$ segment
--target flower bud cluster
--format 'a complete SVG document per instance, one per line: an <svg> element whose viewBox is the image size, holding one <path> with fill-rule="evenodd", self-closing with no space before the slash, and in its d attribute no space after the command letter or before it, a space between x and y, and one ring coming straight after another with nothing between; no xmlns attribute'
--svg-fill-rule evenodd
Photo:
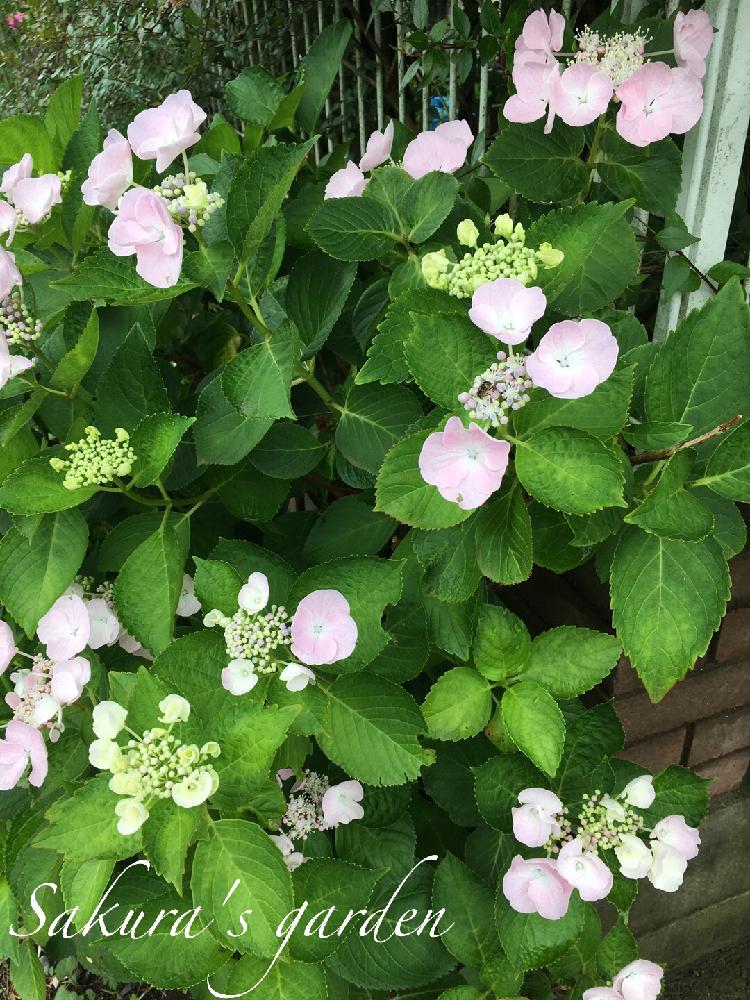
<svg viewBox="0 0 750 1000"><path fill-rule="evenodd" d="M590 850L610 850L621 845L623 836L638 833L643 826L643 818L628 802L623 795L613 798L597 789L590 795L584 794L582 808L578 818L579 829L578 834Z"/></svg>
<svg viewBox="0 0 750 1000"><path fill-rule="evenodd" d="M546 268L557 266L563 260L563 254L546 244L536 250L526 246L526 232L520 223L514 225L509 216L503 215L496 220L494 229L495 241L477 245L478 232L470 219L460 223L457 232L459 241L472 248L457 262L451 261L444 251L428 253L422 260L422 274L427 284L431 287L448 291L451 296L468 299L481 285L499 278L513 278L525 285L537 278L539 265Z"/></svg>
<svg viewBox="0 0 750 1000"><path fill-rule="evenodd" d="M65 449L71 456L69 460L54 458L50 459L50 465L57 471L66 471L63 483L64 487L71 490L85 486L103 485L110 482L116 477L130 474L136 456L129 444L129 433L122 428L115 428L115 439L103 439L99 430L93 426L87 426L85 430L85 437L78 441L65 445Z"/></svg>
<svg viewBox="0 0 750 1000"><path fill-rule="evenodd" d="M9 347L26 345L36 340L43 329L41 321L33 319L27 307L23 301L20 290L15 288L4 299L0 300L0 327Z"/></svg>
<svg viewBox="0 0 750 1000"><path fill-rule="evenodd" d="M286 812L282 820L282 825L288 832L289 837L295 840L300 839L305 840L312 831L324 831L330 827L323 815L323 797L330 786L328 778L313 771L306 770L302 779L293 786Z"/></svg>
<svg viewBox="0 0 750 1000"><path fill-rule="evenodd" d="M291 645L291 632L288 614L283 606L271 605L269 610L253 614L241 608L229 619L223 622L227 656L231 660L248 660L252 662L254 672L258 674L274 674L282 662L275 657L275 650Z"/></svg>
<svg viewBox="0 0 750 1000"><path fill-rule="evenodd" d="M169 213L175 221L184 226L192 233L203 227L212 214L225 203L219 194L209 192L207 184L193 172L181 172L166 177L153 190L165 200Z"/></svg>
<svg viewBox="0 0 750 1000"><path fill-rule="evenodd" d="M467 391L459 394L458 399L475 420L488 422L494 427L507 425L509 421L508 410L516 411L526 404L530 398L528 391L534 386L526 371L524 355L507 355L503 350L496 354L499 360L475 378L471 388Z"/></svg>
<svg viewBox="0 0 750 1000"><path fill-rule="evenodd" d="M65 729L62 719L62 707L55 699L52 692L52 678L53 662L38 654L33 659L31 668L22 668L10 674L10 679L14 686L14 690L5 695L6 704L12 709L14 718L36 728L49 730L49 740L55 744Z"/></svg>
<svg viewBox="0 0 750 1000"><path fill-rule="evenodd" d="M573 61L579 63L587 63L595 66L610 78L615 87L626 81L645 61L645 46L651 40L650 36L641 29L631 33L620 32L608 37L586 26L577 36L578 48Z"/></svg>

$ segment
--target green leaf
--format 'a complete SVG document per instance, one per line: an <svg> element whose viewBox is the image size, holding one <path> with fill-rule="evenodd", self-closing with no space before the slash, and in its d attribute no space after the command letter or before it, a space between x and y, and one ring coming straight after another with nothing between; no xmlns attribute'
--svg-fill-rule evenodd
<svg viewBox="0 0 750 1000"><path fill-rule="evenodd" d="M623 533L614 555L611 573L611 596L614 624L625 653L643 681L653 701L659 701L706 651L712 635L719 626L730 594L730 584L727 564L719 546L711 537L697 543L667 539L631 527Z"/></svg>
<svg viewBox="0 0 750 1000"><path fill-rule="evenodd" d="M446 528L459 523L471 515L472 511L462 510L459 506L443 499L435 487L426 483L419 472L418 459L423 446L431 431L423 431L402 438L386 455L378 474L376 490L377 505L375 509L390 515L403 523L419 528L430 529ZM0 504L2 501L2 491L0 487Z"/></svg>
<svg viewBox="0 0 750 1000"><path fill-rule="evenodd" d="M669 212L666 216L664 225L656 235L656 240L665 250L672 251L683 249L698 242L698 237L693 236L688 230L684 220L675 212Z"/></svg>
<svg viewBox="0 0 750 1000"><path fill-rule="evenodd" d="M677 814L683 815L689 825L698 826L709 812L709 799L710 779L703 778L687 768L673 765L656 775L654 779L654 789L656 797L651 807L644 812L644 822L651 826L667 816Z"/></svg>
<svg viewBox="0 0 750 1000"><path fill-rule="evenodd" d="M492 697L489 685L481 675L471 668L455 667L440 676L428 693L422 706L422 713L427 724L428 734L435 739L453 741L465 739L478 734L488 722L492 708Z"/></svg>
<svg viewBox="0 0 750 1000"><path fill-rule="evenodd" d="M170 404L161 376L140 327L136 325L131 330L114 355L99 381L95 411L96 425L104 436L112 436L116 427L123 427L131 433L146 415L169 412Z"/></svg>
<svg viewBox="0 0 750 1000"><path fill-rule="evenodd" d="M156 802L149 809L149 818L142 830L144 853L160 876L175 887L178 893L182 896L182 885L188 849L194 838L199 825L203 817L201 810L180 808L167 798Z"/></svg>
<svg viewBox="0 0 750 1000"><path fill-rule="evenodd" d="M12 514L23 515L31 515L63 511L80 505L92 497L97 491L95 487L85 487L69 490L63 486L63 474L52 469L49 463L50 456L67 454L61 449L48 449L44 454L27 460L5 478L0 487L0 506Z"/></svg>
<svg viewBox="0 0 750 1000"><path fill-rule="evenodd" d="M612 635L574 626L562 626L543 633L534 639L529 660L523 670L522 678L540 684L558 701L574 698L586 692L606 678L616 665L620 657L621 647L619 641Z"/></svg>
<svg viewBox="0 0 750 1000"><path fill-rule="evenodd" d="M198 459L205 464L234 465L243 459L263 438L273 423L274 418L265 416L242 416L226 397L222 389L221 378L217 377L205 387L198 398L197 419L193 431Z"/></svg>
<svg viewBox="0 0 750 1000"><path fill-rule="evenodd" d="M637 525L645 531L667 538L695 541L703 539L714 529L714 518L708 507L690 491L683 487L692 467L693 457L689 451L683 450L675 454L666 464L656 485L640 504L624 518L626 522Z"/></svg>
<svg viewBox="0 0 750 1000"><path fill-rule="evenodd" d="M602 975L609 980L613 979L621 969L636 959L638 954L637 946L634 938L621 916L616 923L603 939L597 949L596 956L597 964Z"/></svg>
<svg viewBox="0 0 750 1000"><path fill-rule="evenodd" d="M244 419L294 417L289 400L294 358L294 346L288 330L280 330L265 338L261 343L250 347L237 354L224 368L221 378L221 387L227 399Z"/></svg>
<svg viewBox="0 0 750 1000"><path fill-rule="evenodd" d="M432 755L421 747L418 738L425 730L424 720L415 702L405 690L383 679L362 673L358 676L341 676L328 688L325 726L319 737L320 746L327 757L356 779L372 785L397 785L416 778L422 766L432 762Z"/></svg>
<svg viewBox="0 0 750 1000"><path fill-rule="evenodd" d="M52 172L58 170L59 164L56 158L51 139L41 115L28 115L11 116L0 121L0 162L8 166L18 161L27 153L31 154L33 161L35 174L40 175L46 172Z"/></svg>
<svg viewBox="0 0 750 1000"><path fill-rule="evenodd" d="M65 905L68 909L79 908L73 919L74 926L80 930L93 913L109 883L115 863L113 859L93 859L81 862L64 861L60 874L60 886L63 894Z"/></svg>
<svg viewBox="0 0 750 1000"><path fill-rule="evenodd" d="M211 823L209 838L198 845L193 863L191 883L194 902L202 907L207 917L216 921L210 926L217 939L233 950L249 951L262 956L273 956L279 945L274 931L293 906L291 879L280 851L267 835L256 824L238 819L225 819ZM241 934L240 914L252 910L252 919L247 919L247 930ZM237 886L228 901L225 899L237 880Z"/></svg>
<svg viewBox="0 0 750 1000"><path fill-rule="evenodd" d="M115 572L119 570L130 555L138 546L159 529L164 515L158 511L148 513L137 514L118 522L103 540L99 551L98 568L99 572ZM186 557L189 544L189 522L181 520L181 516L173 513L169 519L177 534Z"/></svg>
<svg viewBox="0 0 750 1000"><path fill-rule="evenodd" d="M352 32L352 22L348 19L342 19L328 26L317 35L302 61L305 85L297 111L297 120L302 128L310 134L314 131L326 98L337 75Z"/></svg>
<svg viewBox="0 0 750 1000"><path fill-rule="evenodd" d="M442 942L463 966L478 969L497 955L500 949L493 918L493 898L491 892L464 863L450 853L438 864L433 885L433 904L436 908L443 907L450 916L453 926L443 934Z"/></svg>
<svg viewBox="0 0 750 1000"><path fill-rule="evenodd" d="M141 487L153 484L160 478L174 454L181 439L188 429L195 421L195 417L186 417L170 413L148 414L139 422L130 439L130 444L136 456L132 472L134 486Z"/></svg>
<svg viewBox="0 0 750 1000"><path fill-rule="evenodd" d="M138 546L125 561L115 583L114 600L117 613L125 629L155 656L161 653L170 643L174 629L176 608L180 596L185 555L174 528L166 519L157 531Z"/></svg>
<svg viewBox="0 0 750 1000"><path fill-rule="evenodd" d="M83 562L88 540L88 526L82 516L76 509L43 516L30 535L13 525L0 540L0 601L16 621L29 635L33 634L40 619L69 585Z"/></svg>
<svg viewBox="0 0 750 1000"><path fill-rule="evenodd" d="M196 570L194 579L196 595L205 611L209 611L214 608L231 617L237 610L238 606L237 598L244 581L233 567L221 560L209 560L193 557L196 566Z"/></svg>
<svg viewBox="0 0 750 1000"><path fill-rule="evenodd" d="M45 814L49 825L44 826L34 840L34 845L63 853L67 862L80 863L95 859L125 859L138 852L141 841L140 833L125 837L117 831L115 808L119 798L107 787L111 775L101 774L87 782L71 795L57 800Z"/></svg>
<svg viewBox="0 0 750 1000"><path fill-rule="evenodd" d="M649 370L646 382L645 406L647 419L655 421L677 421L691 424L696 436L705 433L742 412L750 392L750 309L746 303L740 283L733 279L698 310L693 311L683 320L657 353Z"/></svg>
<svg viewBox="0 0 750 1000"><path fill-rule="evenodd" d="M197 716L206 720L220 718L225 710L233 710L236 706L236 698L221 687L221 672L227 663L224 638L220 631L203 630L180 637L170 644L163 653L156 658L152 669L155 677L163 681L170 691L179 694L188 700Z"/></svg>
<svg viewBox="0 0 750 1000"><path fill-rule="evenodd" d="M252 989L253 1000L330 1000L334 1000L333 995L328 993L326 983L326 974L323 967L301 962L286 961L278 962L271 967L268 959L260 959L250 955L245 955L237 961L226 961L219 970L210 977L213 994L203 982L192 989L195 1000L214 1000L217 993L229 996L240 996Z"/></svg>
<svg viewBox="0 0 750 1000"><path fill-rule="evenodd" d="M490 366L496 359L496 351L491 340L476 327L467 316L462 317L430 316L415 313L412 317L412 331L404 345L407 363L419 387L434 401L449 410L463 410L457 395L470 389L476 376Z"/></svg>
<svg viewBox="0 0 750 1000"><path fill-rule="evenodd" d="M750 501L750 421L744 421L720 442L709 459L705 474L696 482L707 486L717 493L732 500L743 501Z"/></svg>
<svg viewBox="0 0 750 1000"><path fill-rule="evenodd" d="M81 261L69 275L51 283L52 288L64 291L70 301L104 300L111 305L143 305L172 299L195 287L194 281L180 277L173 286L162 288L150 284L137 274L135 258L114 256L108 249L99 249Z"/></svg>
<svg viewBox="0 0 750 1000"><path fill-rule="evenodd" d="M59 389L68 389L78 384L90 368L96 356L99 344L99 320L97 310L92 310L89 319L76 343L59 361L52 376L52 384Z"/></svg>
<svg viewBox="0 0 750 1000"><path fill-rule="evenodd" d="M551 777L555 775L561 759L565 738L565 725L563 717L553 697L537 683L523 679L504 692L502 700L502 715L508 734L516 745L543 771Z"/></svg>
<svg viewBox="0 0 750 1000"><path fill-rule="evenodd" d="M418 532L413 533L415 551L421 564L425 569L422 593L446 602L460 603L470 599L476 590L481 578L478 566L475 537L471 524L464 524L434 532Z"/></svg>
<svg viewBox="0 0 750 1000"><path fill-rule="evenodd" d="M393 535L397 526L395 521L383 514L373 511L371 507L358 496L344 496L328 506L316 520L303 545L301 554L307 565L354 555L376 555Z"/></svg>
<svg viewBox="0 0 750 1000"><path fill-rule="evenodd" d="M264 523L269 521L275 516L289 491L289 481L269 478L258 471L247 461L237 468L217 489L217 495L228 511L241 520Z"/></svg>
<svg viewBox="0 0 750 1000"><path fill-rule="evenodd" d="M511 485L501 489L500 494L483 505L473 523L475 534L478 566L483 575L498 584L507 585L521 583L532 574L532 538L531 523L521 491L515 480Z"/></svg>
<svg viewBox="0 0 750 1000"><path fill-rule="evenodd" d="M336 445L347 460L353 464L374 474L378 472L389 449L402 439L406 430L422 416L422 410L418 400L412 391L402 386L382 386L373 384L362 386L353 385L344 404L335 434Z"/></svg>
<svg viewBox="0 0 750 1000"><path fill-rule="evenodd" d="M711 491L707 488L699 487L693 491L710 510L714 517L715 523L713 536L721 548L726 558L731 559L745 548L747 541L747 528L741 513L735 503Z"/></svg>
<svg viewBox="0 0 750 1000"><path fill-rule="evenodd" d="M399 213L406 226L406 237L412 244L419 244L430 238L445 220L453 208L458 191L458 182L449 174L438 171L433 171L412 182L401 205Z"/></svg>
<svg viewBox="0 0 750 1000"><path fill-rule="evenodd" d="M533 433L526 440L517 442L515 457L516 472L521 483L530 494L542 503L571 514L586 514L609 506L624 506L622 469L618 457L604 444L586 432L571 428L554 428L550 427Z"/></svg>
<svg viewBox="0 0 750 1000"><path fill-rule="evenodd" d="M50 96L45 117L45 125L50 135L55 140L60 156L78 127L80 118L83 89L83 78L80 74L69 78L59 85Z"/></svg>
<svg viewBox="0 0 750 1000"><path fill-rule="evenodd" d="M550 963L561 956L572 946L583 930L586 904L582 902L576 893L571 896L567 914L559 920L547 920L537 914L521 914L511 908L500 887L496 897L495 920L503 950L515 967L521 969L533 969Z"/></svg>
<svg viewBox="0 0 750 1000"><path fill-rule="evenodd" d="M305 348L304 357L312 357L320 350L330 334L343 309L355 279L357 270L356 264L340 262L322 253L311 252L297 261L289 276L285 301L287 313L297 329Z"/></svg>
<svg viewBox="0 0 750 1000"><path fill-rule="evenodd" d="M637 147L621 138L613 128L606 128L600 149L604 155L597 161L597 172L606 186L619 198L634 198L637 205L649 212L664 216L675 208L680 189L682 158L680 150L671 139L665 139L642 148Z"/></svg>
<svg viewBox="0 0 750 1000"><path fill-rule="evenodd" d="M541 125L506 124L483 158L495 175L524 197L534 202L561 202L577 196L585 188L588 172L580 157L584 143L584 133L579 129L568 127L558 120L550 134L544 134Z"/></svg>
<svg viewBox="0 0 750 1000"><path fill-rule="evenodd" d="M233 567L244 580L254 571L261 571L268 577L272 602L278 605L287 604L292 586L296 579L296 575L292 567L279 556L256 545L239 539L228 540L221 537L211 555L213 559L223 560Z"/></svg>
<svg viewBox="0 0 750 1000"><path fill-rule="evenodd" d="M320 249L337 260L346 261L372 260L383 257L392 249L399 238L397 219L388 207L374 200L361 197L332 198L324 202L307 225L307 231Z"/></svg>
<svg viewBox="0 0 750 1000"><path fill-rule="evenodd" d="M668 422L645 422L641 424L633 424L623 429L622 433L625 440L635 448L637 452L643 452L654 449L659 450L672 447L687 440L692 431L692 426L684 423L666 421Z"/></svg>
<svg viewBox="0 0 750 1000"><path fill-rule="evenodd" d="M530 402L513 415L514 433L521 438L547 427L560 426L577 428L604 440L610 439L622 429L626 422L633 392L635 368L629 367L616 370L590 394L578 399L558 399L539 389L532 390Z"/></svg>
<svg viewBox="0 0 750 1000"><path fill-rule="evenodd" d="M201 244L198 251L186 254L183 263L183 274L194 283L209 290L219 302L223 301L227 282L234 260L234 252L231 244L227 241L220 241L209 246Z"/></svg>
<svg viewBox="0 0 750 1000"><path fill-rule="evenodd" d="M476 802L481 815L490 826L504 833L512 833L512 816L511 809L518 805L518 795L524 788L545 786L546 781L542 774L527 758L520 754L503 754L492 758L474 770Z"/></svg>
<svg viewBox="0 0 750 1000"><path fill-rule="evenodd" d="M275 423L257 446L253 450L249 460L260 471L271 478L291 479L306 475L318 465L326 452L326 446L322 443L306 428L292 421L282 420Z"/></svg>
<svg viewBox="0 0 750 1000"><path fill-rule="evenodd" d="M233 178L226 200L227 231L238 258L244 264L259 247L270 230L296 174L315 141L311 139L299 145L278 145L261 147L242 160Z"/></svg>
<svg viewBox="0 0 750 1000"><path fill-rule="evenodd" d="M45 1000L46 994L46 979L37 950L36 946L32 940L24 940L19 943L17 956L11 958L10 967L10 976L13 988L20 1000Z"/></svg>
<svg viewBox="0 0 750 1000"><path fill-rule="evenodd" d="M249 124L266 128L273 119L284 97L284 92L280 83L266 70L258 65L246 69L225 85L225 96L228 108L236 117Z"/></svg>
<svg viewBox="0 0 750 1000"><path fill-rule="evenodd" d="M590 793L597 787L602 788L601 769L603 764L610 771L608 759L621 751L624 744L624 733L612 701L587 710L568 726L564 753L556 778L554 787L559 796L572 808L581 802L584 793ZM607 792L609 787L602 787Z"/></svg>
<svg viewBox="0 0 750 1000"><path fill-rule="evenodd" d="M501 605L481 605L478 614L473 650L473 659L478 670L488 679L505 685L522 674L525 670L531 653L531 639L525 625L517 616Z"/></svg>
<svg viewBox="0 0 750 1000"><path fill-rule="evenodd" d="M632 201L624 201L617 204L589 204L550 212L532 225L528 233L528 244L535 247L546 241L566 255L560 266L539 272L538 281L551 305L558 311L570 316L579 316L608 305L621 294L637 273L639 261L634 232L624 216L632 206Z"/></svg>

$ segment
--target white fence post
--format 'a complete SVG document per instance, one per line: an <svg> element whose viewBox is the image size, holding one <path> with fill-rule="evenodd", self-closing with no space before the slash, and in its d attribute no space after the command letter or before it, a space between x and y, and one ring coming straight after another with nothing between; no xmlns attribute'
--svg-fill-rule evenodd
<svg viewBox="0 0 750 1000"><path fill-rule="evenodd" d="M708 0L706 10L718 32L709 57L704 86L704 110L700 121L684 140L682 187L676 208L689 230L700 241L685 251L690 260L703 272L723 259L750 116L750 59L747 54L750 35L750 0ZM656 323L655 339L664 339L686 313L703 303L712 294L703 282L698 290L689 294L680 293L667 298L662 292Z"/></svg>

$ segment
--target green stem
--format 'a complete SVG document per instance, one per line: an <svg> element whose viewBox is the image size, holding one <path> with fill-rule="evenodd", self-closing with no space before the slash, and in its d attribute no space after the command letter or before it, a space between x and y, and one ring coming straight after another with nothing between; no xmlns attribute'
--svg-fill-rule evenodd
<svg viewBox="0 0 750 1000"><path fill-rule="evenodd" d="M27 378L23 376L17 376L20 380L26 384L31 388L35 390L40 389L49 394L65 398L69 398L69 394L64 391L54 389L40 382L38 382L32 378Z"/></svg>
<svg viewBox="0 0 750 1000"><path fill-rule="evenodd" d="M589 193L593 179L594 173L594 169L599 159L601 142L606 128L605 116L601 115L598 120L596 130L591 145L586 164L588 171L588 177L584 188L579 199L580 202L584 202Z"/></svg>
<svg viewBox="0 0 750 1000"><path fill-rule="evenodd" d="M268 337L270 332L265 324L255 302L256 311L247 303L240 293L236 285L235 280L228 281L227 286L230 296L240 309L243 315L248 321L260 334L265 339Z"/></svg>
<svg viewBox="0 0 750 1000"><path fill-rule="evenodd" d="M314 373L310 371L300 362L296 362L294 367L295 373L299 378L303 379L318 396L330 411L334 413L342 413L343 409L333 398L317 378Z"/></svg>

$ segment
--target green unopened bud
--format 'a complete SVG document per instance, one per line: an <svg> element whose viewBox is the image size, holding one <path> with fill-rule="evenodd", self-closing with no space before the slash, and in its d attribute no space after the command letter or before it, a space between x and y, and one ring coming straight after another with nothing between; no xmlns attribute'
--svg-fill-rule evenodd
<svg viewBox="0 0 750 1000"><path fill-rule="evenodd" d="M447 286L447 274L449 262L444 250L433 252L427 254L422 258L421 265L422 274L425 281L430 287L438 289L445 289Z"/></svg>
<svg viewBox="0 0 750 1000"><path fill-rule="evenodd" d="M471 247L476 247L479 235L479 230L471 219L465 219L457 226L457 236L459 243L464 246Z"/></svg>
<svg viewBox="0 0 750 1000"><path fill-rule="evenodd" d="M521 243L524 243L526 237L525 230L522 224L520 222L515 225L513 232L514 239Z"/></svg>
<svg viewBox="0 0 750 1000"><path fill-rule="evenodd" d="M537 259L545 269L557 267L564 259L564 253L561 251L552 247L548 242L543 242L537 251L536 255Z"/></svg>
<svg viewBox="0 0 750 1000"><path fill-rule="evenodd" d="M495 235L508 240L512 235L514 226L513 221L509 215L506 213L498 216L495 221L494 228Z"/></svg>

